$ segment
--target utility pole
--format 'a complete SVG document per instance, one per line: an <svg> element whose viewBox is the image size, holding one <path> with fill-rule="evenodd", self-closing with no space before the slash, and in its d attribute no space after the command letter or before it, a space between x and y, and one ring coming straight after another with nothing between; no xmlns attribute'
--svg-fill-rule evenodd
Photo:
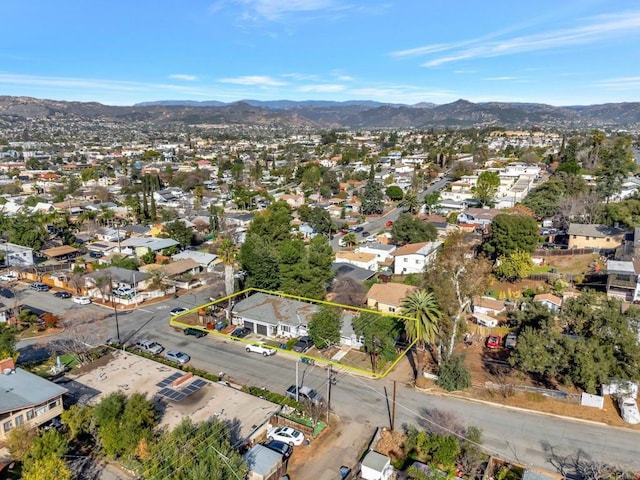
<svg viewBox="0 0 640 480"><path fill-rule="evenodd" d="M299 400L299 365L300 359L296 360L296 372L295 397L296 402L300 401Z"/></svg>
<svg viewBox="0 0 640 480"><path fill-rule="evenodd" d="M397 383L395 379L393 382L393 395L392 406L391 427L391 431L394 431L395 423L396 403L396 391Z"/></svg>
<svg viewBox="0 0 640 480"><path fill-rule="evenodd" d="M112 279L113 278L109 277L110 282L109 287L110 285L110 292L109 292L111 296L112 305L114 309L114 313L116 326L116 331L118 343L119 344L121 343L120 338L119 324L118 315L118 311L116 306L115 299L113 293L113 284Z"/></svg>
<svg viewBox="0 0 640 480"><path fill-rule="evenodd" d="M329 423L330 411L331 391L332 381L333 383L332 374L332 366L333 365L329 364L327 369L328 373L327 392L327 401L326 420L327 426Z"/></svg>

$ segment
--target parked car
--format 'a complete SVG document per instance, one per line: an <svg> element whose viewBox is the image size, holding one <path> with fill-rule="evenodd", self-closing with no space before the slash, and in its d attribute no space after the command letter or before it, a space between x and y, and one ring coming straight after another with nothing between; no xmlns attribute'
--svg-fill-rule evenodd
<svg viewBox="0 0 640 480"><path fill-rule="evenodd" d="M239 327L237 328L231 332L230 336L236 338L243 338L250 334L251 330L245 327Z"/></svg>
<svg viewBox="0 0 640 480"><path fill-rule="evenodd" d="M270 347L264 343L254 343L246 346L245 350L249 353L257 353L262 355L265 357L276 354L276 349Z"/></svg>
<svg viewBox="0 0 640 480"><path fill-rule="evenodd" d="M31 284L30 283L30 288L37 291L44 292L49 291L50 287L47 285L41 282L35 282Z"/></svg>
<svg viewBox="0 0 640 480"><path fill-rule="evenodd" d="M304 436L302 432L291 427L283 426L278 426L268 430L267 434L267 438L271 441L275 440L283 442L288 444L292 446L295 445L301 445L304 440Z"/></svg>
<svg viewBox="0 0 640 480"><path fill-rule="evenodd" d="M90 258L98 259L103 257L103 253L99 251L90 251L89 254Z"/></svg>
<svg viewBox="0 0 640 480"><path fill-rule="evenodd" d="M179 315L180 314L188 311L188 308L184 307L176 307L171 310L170 311L171 316Z"/></svg>
<svg viewBox="0 0 640 480"><path fill-rule="evenodd" d="M293 451L292 446L287 443L280 441L276 440L272 440L264 443L262 445L268 448L281 454L284 461L285 460L290 457Z"/></svg>
<svg viewBox="0 0 640 480"><path fill-rule="evenodd" d="M294 345L293 349L295 352L302 353L306 351L313 346L313 342L310 336L303 336L298 339L298 340L296 344Z"/></svg>
<svg viewBox="0 0 640 480"><path fill-rule="evenodd" d="M494 349L500 348L502 344L501 337L498 335L490 335L487 339L486 344L487 348Z"/></svg>
<svg viewBox="0 0 640 480"><path fill-rule="evenodd" d="M304 401L311 402L316 405L322 405L324 402L324 397L320 393L313 389L309 387L305 386L297 387L296 385L292 385L286 390L285 394L288 398L296 399L296 389L297 391L297 397L298 401Z"/></svg>
<svg viewBox="0 0 640 480"><path fill-rule="evenodd" d="M3 282L11 282L19 279L19 275L15 272L11 271L0 276L0 281Z"/></svg>
<svg viewBox="0 0 640 480"><path fill-rule="evenodd" d="M510 333L506 335L504 345L507 349L512 349L516 347L517 343L517 335L514 333Z"/></svg>
<svg viewBox="0 0 640 480"><path fill-rule="evenodd" d="M640 413L638 409L637 403L634 397L630 396L622 396L618 398L618 405L620 409L621 415L623 419L626 423L632 424L636 424L640 423Z"/></svg>
<svg viewBox="0 0 640 480"><path fill-rule="evenodd" d="M363 231L361 235L363 236L361 237L368 237L370 234L371 233L367 231Z"/></svg>
<svg viewBox="0 0 640 480"><path fill-rule="evenodd" d="M114 296L121 298L132 298L135 296L135 292L133 289L126 287L119 287L113 291Z"/></svg>
<svg viewBox="0 0 640 480"><path fill-rule="evenodd" d="M86 305L91 304L91 299L88 297L84 296L80 296L78 297L74 297L72 300L74 303L82 305Z"/></svg>
<svg viewBox="0 0 640 480"><path fill-rule="evenodd" d="M169 350L164 353L165 359L184 365L190 361L190 356L180 351L174 350Z"/></svg>
<svg viewBox="0 0 640 480"><path fill-rule="evenodd" d="M53 293L53 296L58 298L65 299L71 298L72 296L69 292L63 291L58 291Z"/></svg>
<svg viewBox="0 0 640 480"><path fill-rule="evenodd" d="M393 221L387 221L385 224L386 227L392 227L394 223Z"/></svg>
<svg viewBox="0 0 640 480"><path fill-rule="evenodd" d="M188 327L183 330L184 335L189 336L195 336L196 338L200 338L206 336L207 334L208 333L202 330L190 327Z"/></svg>
<svg viewBox="0 0 640 480"><path fill-rule="evenodd" d="M360 226L358 226L354 228L353 231L357 233L362 232L364 231L364 227Z"/></svg>
<svg viewBox="0 0 640 480"><path fill-rule="evenodd" d="M164 349L164 347L158 343L147 339L143 339L136 342L135 346L139 349L145 352L155 355L161 353Z"/></svg>

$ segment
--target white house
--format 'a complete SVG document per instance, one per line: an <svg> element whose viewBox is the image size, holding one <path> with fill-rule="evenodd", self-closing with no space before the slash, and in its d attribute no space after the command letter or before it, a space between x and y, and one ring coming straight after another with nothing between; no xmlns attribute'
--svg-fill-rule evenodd
<svg viewBox="0 0 640 480"><path fill-rule="evenodd" d="M367 270L376 271L377 269L378 261L375 254L345 251L335 253L335 263L347 263Z"/></svg>
<svg viewBox="0 0 640 480"><path fill-rule="evenodd" d="M474 314L476 313L485 314L498 315L504 311L506 307L504 301L499 300L489 297L482 296L474 299L472 309Z"/></svg>
<svg viewBox="0 0 640 480"><path fill-rule="evenodd" d="M538 302L545 306L548 309L554 312L559 311L562 305L562 298L552 294L538 294L533 297L533 302Z"/></svg>
<svg viewBox="0 0 640 480"><path fill-rule="evenodd" d="M420 273L424 271L426 265L430 264L435 259L438 250L443 242L423 242L419 243L407 244L391 253L394 258L394 274L398 275L416 273Z"/></svg>
<svg viewBox="0 0 640 480"><path fill-rule="evenodd" d="M361 245L353 251L357 253L361 253L372 254L376 256L376 261L379 263L384 263L392 259L392 253L398 248L394 245L383 244L375 243L367 243Z"/></svg>

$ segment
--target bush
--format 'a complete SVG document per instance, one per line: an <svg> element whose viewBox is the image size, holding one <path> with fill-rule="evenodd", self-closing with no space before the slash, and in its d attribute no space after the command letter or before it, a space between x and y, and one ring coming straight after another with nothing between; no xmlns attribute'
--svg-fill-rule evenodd
<svg viewBox="0 0 640 480"><path fill-rule="evenodd" d="M457 354L450 357L438 367L438 379L435 384L448 391L464 390L471 386L471 375L464 361L465 358L463 354Z"/></svg>
<svg viewBox="0 0 640 480"><path fill-rule="evenodd" d="M245 386L241 388L243 392L248 393L254 396L265 399L274 403L281 405L286 405L293 408L298 409L302 409L302 404L289 397L277 393L271 392L261 387L249 386Z"/></svg>

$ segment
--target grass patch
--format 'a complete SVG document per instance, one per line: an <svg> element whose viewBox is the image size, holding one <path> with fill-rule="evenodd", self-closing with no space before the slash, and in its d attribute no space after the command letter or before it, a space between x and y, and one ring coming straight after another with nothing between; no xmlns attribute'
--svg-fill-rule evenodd
<svg viewBox="0 0 640 480"><path fill-rule="evenodd" d="M553 267L549 265L537 265L539 266L534 266L532 273L535 274L546 273L550 273Z"/></svg>

